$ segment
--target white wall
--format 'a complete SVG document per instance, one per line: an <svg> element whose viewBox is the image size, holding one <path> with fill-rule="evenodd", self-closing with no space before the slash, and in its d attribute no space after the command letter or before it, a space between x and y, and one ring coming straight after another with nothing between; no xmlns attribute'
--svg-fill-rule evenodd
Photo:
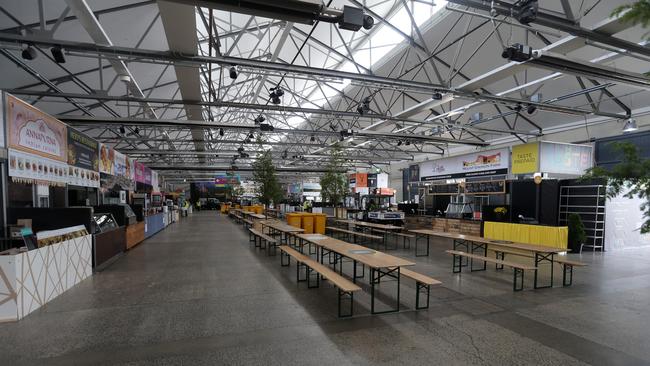
<svg viewBox="0 0 650 366"><path fill-rule="evenodd" d="M646 247L650 246L650 234L641 234L639 229L644 221L640 207L643 201L635 197L631 199L621 196L608 199L606 203L605 238L605 246L606 250L619 250L631 248Z"/></svg>

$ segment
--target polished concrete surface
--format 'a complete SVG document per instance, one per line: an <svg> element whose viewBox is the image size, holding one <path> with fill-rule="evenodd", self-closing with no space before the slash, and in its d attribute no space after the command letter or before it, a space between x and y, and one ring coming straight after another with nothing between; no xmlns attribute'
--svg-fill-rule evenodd
<svg viewBox="0 0 650 366"><path fill-rule="evenodd" d="M0 365L289 365L296 364L319 365L543 365L650 365L650 250L637 250L612 253L572 255L590 265L576 270L573 287L532 290L529 277L526 291L514 293L511 287L511 271L451 274L451 258L442 252L452 244L444 239L434 243L430 257L414 257L413 248L389 253L418 261L415 270L443 281L444 286L432 290L429 310L413 311L415 295L413 282L402 282L401 313L370 316L368 288L355 297L355 318L337 319L336 290L326 283L316 290L295 282L295 267L280 267L279 257L267 256L265 252L249 246L246 231L215 211L198 213L171 226L127 253L111 266L82 283L19 322L0 324ZM381 283L380 306L390 306L395 283Z"/></svg>

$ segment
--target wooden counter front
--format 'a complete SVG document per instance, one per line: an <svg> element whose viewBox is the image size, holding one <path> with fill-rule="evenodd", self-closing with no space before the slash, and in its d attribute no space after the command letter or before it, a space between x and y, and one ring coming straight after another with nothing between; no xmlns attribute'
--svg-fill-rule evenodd
<svg viewBox="0 0 650 366"><path fill-rule="evenodd" d="M128 225L126 228L126 248L127 250L142 242L145 238L145 223L146 222L142 221L132 225Z"/></svg>
<svg viewBox="0 0 650 366"><path fill-rule="evenodd" d="M463 235L481 236L481 221L467 220L458 219L438 218L437 217L432 219L432 230L437 231L442 231L452 233L465 234Z"/></svg>

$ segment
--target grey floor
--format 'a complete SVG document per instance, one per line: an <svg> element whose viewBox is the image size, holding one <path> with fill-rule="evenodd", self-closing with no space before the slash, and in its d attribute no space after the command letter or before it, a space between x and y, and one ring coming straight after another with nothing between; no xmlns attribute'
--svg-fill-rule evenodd
<svg viewBox="0 0 650 366"><path fill-rule="evenodd" d="M280 267L279 259L249 246L246 231L215 212L201 212L170 227L127 253L110 267L88 279L20 322L0 324L0 365L221 365L346 365L350 364L463 365L650 365L650 250L638 250L613 253L573 255L591 265L577 270L574 287L512 292L510 272L489 271L458 275L451 274L451 259L442 252L452 245L447 240L434 243L430 257L414 257L413 249L390 252L417 261L416 270L441 280L445 285L432 291L430 310L414 311L414 283L402 283L402 313L370 316L367 290L355 298L355 318L339 320L336 316L336 291L326 284L320 289L307 289L305 284L296 285L294 268ZM379 306L389 306L395 283L382 283Z"/></svg>

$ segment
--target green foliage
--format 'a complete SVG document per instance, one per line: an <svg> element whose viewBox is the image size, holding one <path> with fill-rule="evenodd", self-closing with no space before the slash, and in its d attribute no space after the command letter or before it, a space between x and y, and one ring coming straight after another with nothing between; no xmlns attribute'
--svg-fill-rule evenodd
<svg viewBox="0 0 650 366"><path fill-rule="evenodd" d="M345 170L343 165L344 161L343 154L340 147L336 145L333 150L328 163L326 167L326 171L320 180L321 190L321 194L324 202L328 202L332 204L336 207L340 204L343 199L348 192L348 181L346 175L342 172Z"/></svg>
<svg viewBox="0 0 650 366"><path fill-rule="evenodd" d="M640 0L632 3L619 6L613 10L612 16L617 16L622 14L621 19L623 23L630 23L634 25L640 25L644 28L648 28L650 24L650 0ZM647 38L650 32L643 36ZM650 71L644 75L650 76Z"/></svg>
<svg viewBox="0 0 650 366"><path fill-rule="evenodd" d="M277 204L283 197L283 193L276 175L276 171L272 159L271 151L267 150L252 164L253 172L253 176L252 180L256 183L256 194L261 203L268 205L272 202Z"/></svg>
<svg viewBox="0 0 650 366"><path fill-rule="evenodd" d="M595 167L589 170L583 178L603 178L607 180L607 198L615 197L626 191L624 197L630 198L637 197L645 202L639 207L643 212L643 216L646 220L641 227L641 233L650 233L650 159L642 159L639 155L637 147L631 143L615 142L613 145L614 149L622 153L622 161L614 166L611 170L607 170L601 167Z"/></svg>
<svg viewBox="0 0 650 366"><path fill-rule="evenodd" d="M643 28L647 28L650 24L650 0L641 0L628 4L622 5L615 8L612 14L613 16L617 16L623 13L625 13L621 16L621 20L625 23L630 23L634 25L641 24Z"/></svg>
<svg viewBox="0 0 650 366"><path fill-rule="evenodd" d="M568 215L568 242L571 248L577 248L586 241L586 234L583 222L578 214L573 213Z"/></svg>

